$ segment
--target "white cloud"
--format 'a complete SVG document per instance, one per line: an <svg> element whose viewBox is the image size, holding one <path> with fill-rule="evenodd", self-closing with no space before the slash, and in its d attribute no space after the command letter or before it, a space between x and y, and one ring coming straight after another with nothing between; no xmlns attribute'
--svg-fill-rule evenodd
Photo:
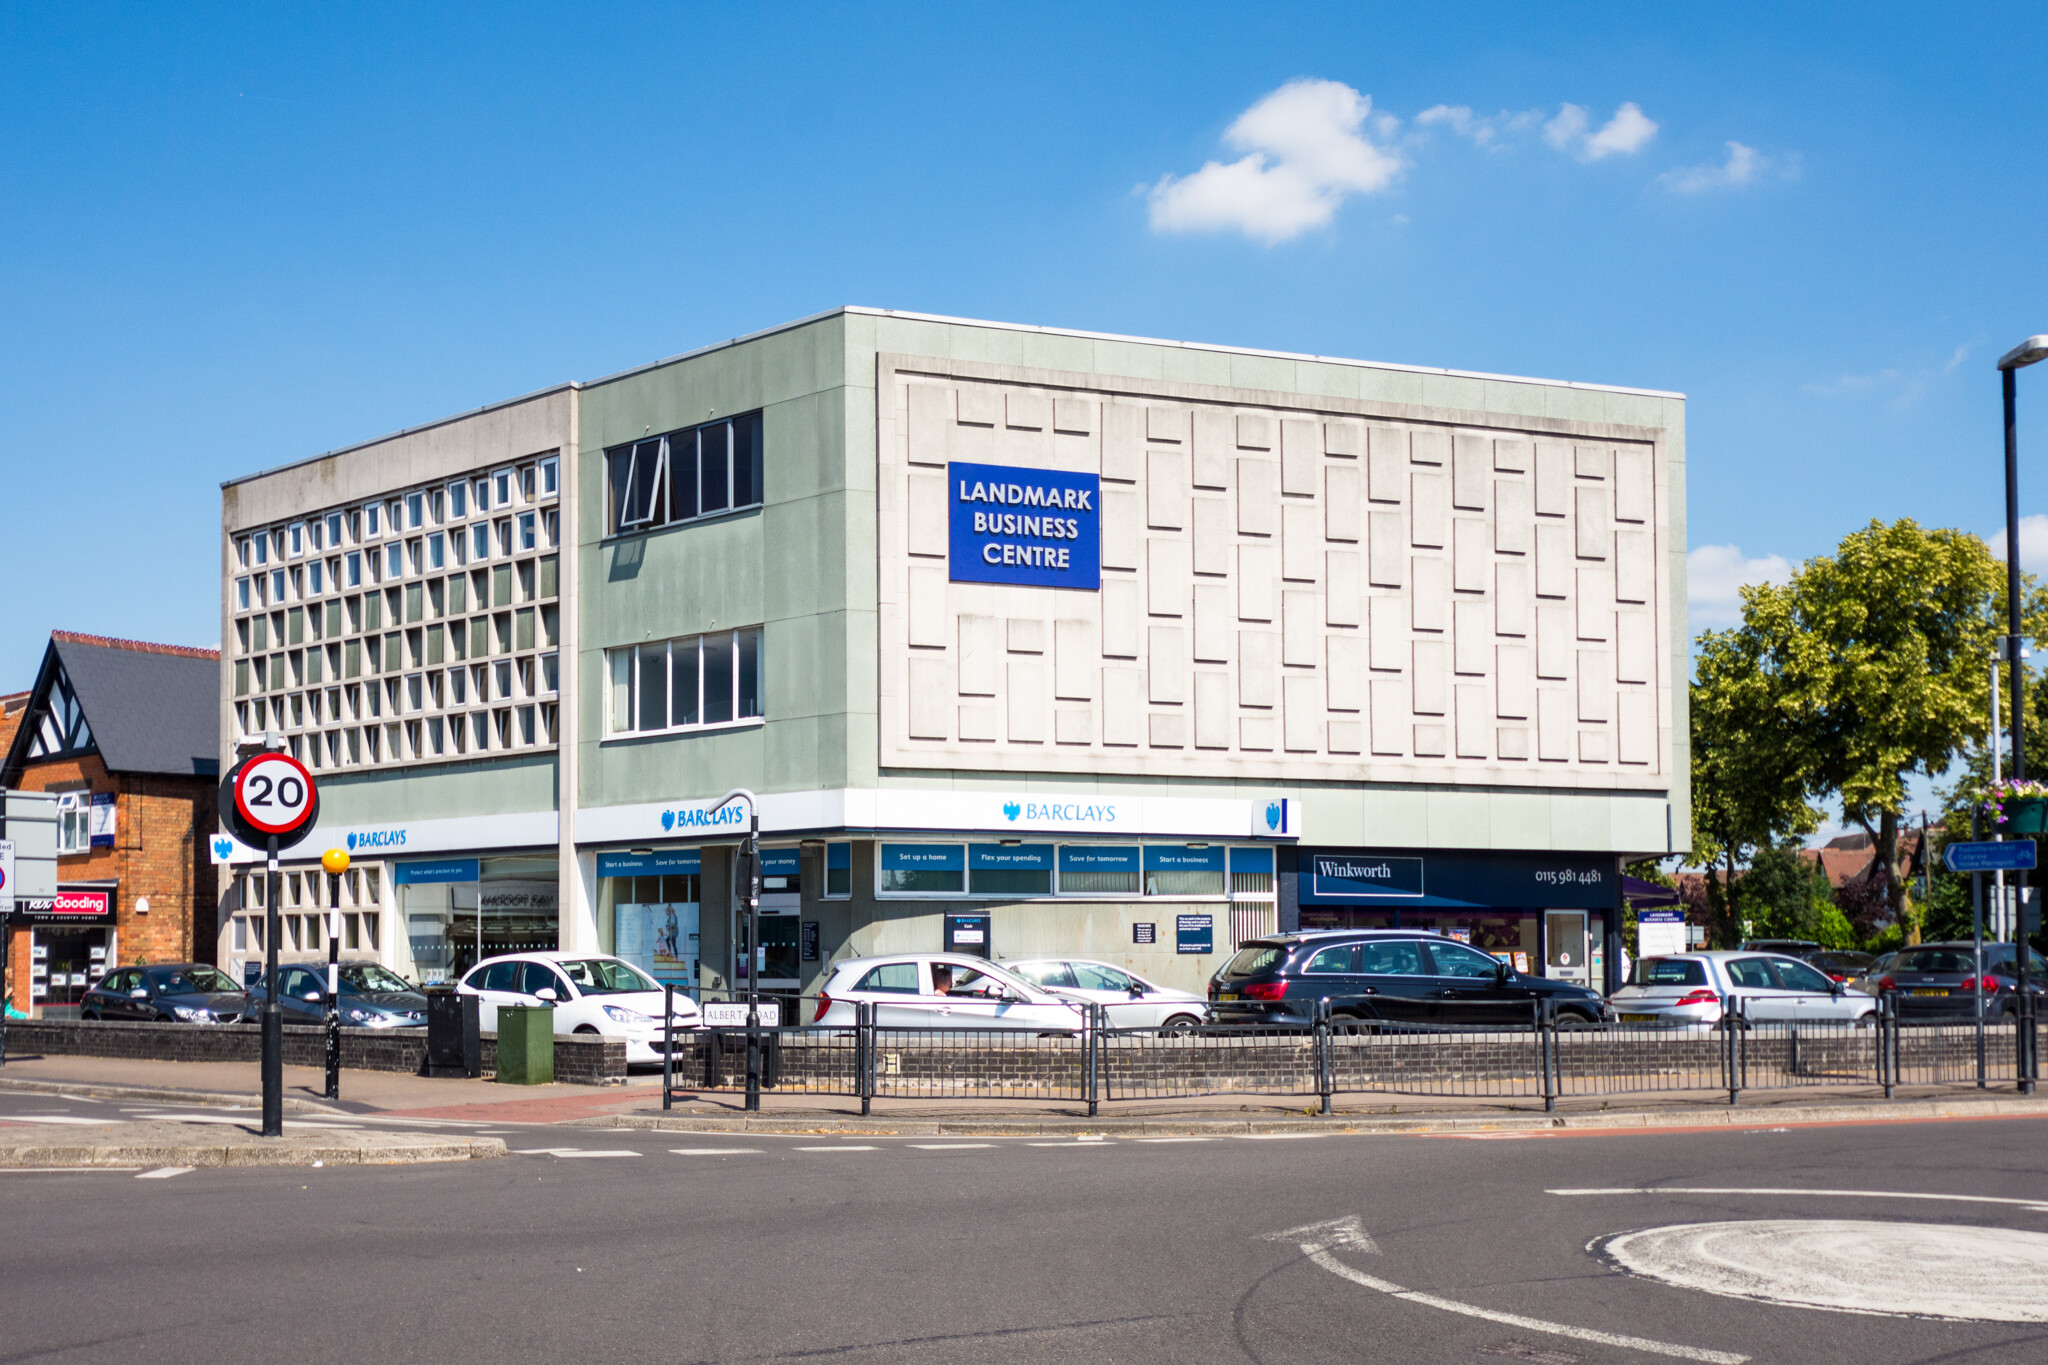
<svg viewBox="0 0 2048 1365"><path fill-rule="evenodd" d="M1210 162L1186 177L1164 176L1148 190L1152 226L1159 231L1237 230L1270 245L1328 224L1344 199L1353 194L1385 190L1406 164L1398 153L1374 144L1362 130L1371 111L1370 98L1339 82L1304 78L1284 85L1246 110L1224 133L1225 143L1247 154L1233 163ZM1373 124L1382 141L1393 137L1399 122L1384 115Z"/></svg>
<svg viewBox="0 0 2048 1365"><path fill-rule="evenodd" d="M1417 127L1441 126L1485 149L1498 151L1505 149L1504 139L1525 132L1541 123L1541 111L1503 112L1489 116L1477 116L1469 106L1436 105L1415 117Z"/></svg>
<svg viewBox="0 0 2048 1365"><path fill-rule="evenodd" d="M1733 140L1726 142L1727 156L1723 161L1673 169L1659 177L1659 182L1675 193L1698 194L1716 190L1741 188L1752 184L1769 169L1775 168L1788 177L1796 172L1796 161L1789 159L1775 160L1742 143Z"/></svg>
<svg viewBox="0 0 2048 1365"><path fill-rule="evenodd" d="M2048 514L2029 514L2019 518L2019 547L2021 568L2029 573L2040 574L2048 570ZM1995 558L2004 563L2006 556L2006 541L2003 527L1983 537Z"/></svg>
<svg viewBox="0 0 2048 1365"><path fill-rule="evenodd" d="M1971 348L1969 344L1958 345L1947 360L1938 366L1929 365L1911 369L1889 368L1867 373L1843 374L1825 383L1813 382L1802 386L1806 392L1823 398L1846 398L1867 395L1882 396L1887 406L1895 410L1905 410L1925 397L1937 380L1954 374L1968 356Z"/></svg>
<svg viewBox="0 0 2048 1365"><path fill-rule="evenodd" d="M1785 557L1773 554L1753 558L1745 557L1739 547L1732 545L1703 545L1690 550L1687 557L1688 609L1693 630L1731 626L1740 621L1741 609L1740 589L1745 586L1789 581L1794 567Z"/></svg>
<svg viewBox="0 0 2048 1365"><path fill-rule="evenodd" d="M1590 114L1584 107L1569 103L1564 104L1557 115L1543 125L1544 138L1553 147L1589 162L1615 155L1631 155L1647 144L1658 131L1658 124L1646 116L1635 102L1624 102L1606 124L1590 134Z"/></svg>

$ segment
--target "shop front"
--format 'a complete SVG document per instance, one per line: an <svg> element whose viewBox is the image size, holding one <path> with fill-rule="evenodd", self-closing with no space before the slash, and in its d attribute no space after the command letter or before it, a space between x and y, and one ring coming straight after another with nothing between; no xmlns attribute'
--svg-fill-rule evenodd
<svg viewBox="0 0 2048 1365"><path fill-rule="evenodd" d="M29 925L31 1004L47 1017L64 1017L74 1013L87 988L114 965L117 942L116 913L117 886L112 883L60 884L54 897L18 897L16 922Z"/></svg>
<svg viewBox="0 0 2048 1365"><path fill-rule="evenodd" d="M1403 850L1305 849L1299 853L1298 897L1301 929L1393 928L1422 930L1472 944L1526 971L1607 990L1605 939L1610 924L1618 924L1618 869L1612 857L1535 854L1444 853Z"/></svg>
<svg viewBox="0 0 2048 1365"><path fill-rule="evenodd" d="M394 861L391 866L400 917L406 930L396 970L424 986L457 980L480 960L510 953L555 950L560 944L556 856L520 854L477 857L435 857Z"/></svg>

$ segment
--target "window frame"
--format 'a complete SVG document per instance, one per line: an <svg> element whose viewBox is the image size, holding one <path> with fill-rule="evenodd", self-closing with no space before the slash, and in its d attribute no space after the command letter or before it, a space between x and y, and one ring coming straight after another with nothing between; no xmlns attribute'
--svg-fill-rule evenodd
<svg viewBox="0 0 2048 1365"><path fill-rule="evenodd" d="M756 511L765 505L764 409L756 409L658 434L640 437L605 448L606 524L605 540ZM714 429L724 430L724 504L707 512L702 509L704 479L701 433ZM622 517L638 479L639 462L650 445L656 462L646 514L627 521ZM688 449L690 514L677 516L673 491L685 445ZM735 500L741 484L735 470L743 455L746 461L747 501ZM624 478L620 478L616 463L622 456L627 462ZM740 439L740 425L745 423L749 440Z"/></svg>
<svg viewBox="0 0 2048 1365"><path fill-rule="evenodd" d="M749 626L616 647L605 651L605 732L602 742L644 739L655 736L748 728L766 724L763 655L764 626ZM678 647L694 646L696 663L696 708L701 717L706 701L706 642L725 636L731 662L730 703L735 714L728 720L674 723L675 661ZM640 728L643 661L661 650L666 694L663 711L668 723L660 727ZM750 637L753 643L755 701L759 714L740 715L742 676L748 653L742 641ZM636 724L631 728L620 728L618 659L629 652L632 662L625 684L627 691L623 713Z"/></svg>

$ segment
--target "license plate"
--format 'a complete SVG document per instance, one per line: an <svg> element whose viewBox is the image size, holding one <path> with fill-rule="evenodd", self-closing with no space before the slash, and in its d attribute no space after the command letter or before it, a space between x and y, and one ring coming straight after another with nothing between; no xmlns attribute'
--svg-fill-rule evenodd
<svg viewBox="0 0 2048 1365"><path fill-rule="evenodd" d="M1240 995L1237 993L1224 992L1219 994L1219 1000L1225 1002L1230 1002L1240 1000Z"/></svg>
<svg viewBox="0 0 2048 1365"><path fill-rule="evenodd" d="M1653 1014L1631 1013L1624 1013L1619 1015L1620 1020L1624 1022L1655 1022L1659 1021L1659 1016Z"/></svg>
<svg viewBox="0 0 2048 1365"><path fill-rule="evenodd" d="M1911 993L1915 996L1934 996L1945 997L1951 994L1947 988L1914 988Z"/></svg>

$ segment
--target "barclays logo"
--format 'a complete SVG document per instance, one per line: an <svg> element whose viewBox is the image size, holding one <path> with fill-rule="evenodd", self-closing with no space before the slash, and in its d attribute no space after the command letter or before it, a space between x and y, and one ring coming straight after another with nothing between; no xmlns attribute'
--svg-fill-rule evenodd
<svg viewBox="0 0 2048 1365"><path fill-rule="evenodd" d="M664 831L672 831L675 825L675 812L671 810L663 810L661 817L661 823Z"/></svg>
<svg viewBox="0 0 2048 1365"><path fill-rule="evenodd" d="M1265 818L1269 830L1278 831L1280 827L1283 813L1282 805L1278 802L1272 802L1266 807Z"/></svg>
<svg viewBox="0 0 2048 1365"><path fill-rule="evenodd" d="M1013 800L1005 803L1002 807L1002 811L1007 820L1014 822L1019 817L1022 808L1019 803Z"/></svg>
<svg viewBox="0 0 2048 1365"><path fill-rule="evenodd" d="M665 832L680 829L717 829L746 825L748 816L744 803L735 802L713 811L696 808L668 809L661 813L661 824Z"/></svg>
<svg viewBox="0 0 2048 1365"><path fill-rule="evenodd" d="M217 837L212 842L212 851L215 858L223 860L230 858L233 852L234 846L232 839L224 837Z"/></svg>
<svg viewBox="0 0 2048 1365"><path fill-rule="evenodd" d="M357 847L357 838L354 833L350 833L347 837L347 847L351 852Z"/></svg>
<svg viewBox="0 0 2048 1365"><path fill-rule="evenodd" d="M403 829L373 831L361 834L350 833L347 837L348 850L403 848L407 841L407 832Z"/></svg>

